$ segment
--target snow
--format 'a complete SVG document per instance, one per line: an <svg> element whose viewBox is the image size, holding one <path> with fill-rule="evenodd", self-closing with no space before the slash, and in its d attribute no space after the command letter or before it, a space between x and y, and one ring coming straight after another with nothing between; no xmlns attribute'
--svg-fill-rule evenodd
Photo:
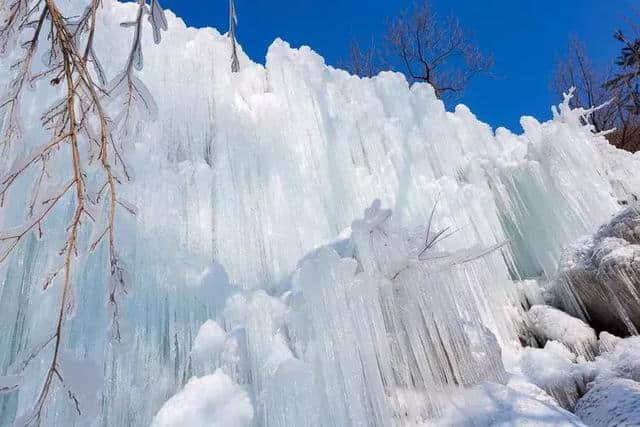
<svg viewBox="0 0 640 427"><path fill-rule="evenodd" d="M557 349L552 350L545 347L545 349L526 348L520 362L522 371L529 381L546 391L550 395L564 408L573 411L577 401L585 393L588 376L585 379L585 373L581 366L574 364L571 360L571 356L560 354Z"/></svg>
<svg viewBox="0 0 640 427"><path fill-rule="evenodd" d="M520 390L497 384L485 383L461 394L459 403L448 408L442 419L441 426L461 427L480 426L555 426L572 427L585 426L576 416L562 409L552 402L545 401L535 394L535 389Z"/></svg>
<svg viewBox="0 0 640 427"><path fill-rule="evenodd" d="M151 427L179 427L187 425L194 427L248 427L252 425L254 411L248 395L243 389L232 382L230 378L219 370L212 374L201 378L192 378L181 391L166 402L159 411L151 423Z"/></svg>
<svg viewBox="0 0 640 427"><path fill-rule="evenodd" d="M572 352L566 346L560 342L551 340L547 342L544 347L544 351L545 350L563 358L571 362L576 362L578 358L576 354Z"/></svg>
<svg viewBox="0 0 640 427"><path fill-rule="evenodd" d="M523 308L542 303L545 296L532 282L524 282L519 292L513 280L543 280L555 274L564 247L584 235L591 235L640 192L638 158L611 148L580 121L584 111L572 111L566 98L549 122L523 117L523 134L487 127L462 104L449 112L427 84L408 85L402 75L387 72L365 80L330 67L308 47L293 48L279 39L268 49L265 66L253 62L239 49L240 72L231 74L229 38L214 29L191 29L169 11L160 46L153 45L153 27L143 27L144 68L136 74L156 103L155 120L139 123L127 136L126 152L134 182L121 186L121 196L138 214L117 216L117 247L131 279L119 307L123 331L121 343L111 339L107 299L109 275L105 246L73 259L73 311L65 325L63 345L75 360L97 365L90 390L69 379L88 399L95 391L105 403L91 421L99 425L193 425L201 423L278 426L366 425L401 426L440 420L485 421L578 424L572 416L554 405L534 385L515 387L502 359L511 356L526 323ZM43 292L43 278L59 267L71 200L68 194L43 224L44 236L25 239L0 271L0 349L0 374L22 376L20 388L0 397L0 425L29 410L39 390L49 350L37 355L25 372L13 372L50 334L58 308L61 281L55 279ZM105 0L99 14L95 48L110 79L118 75L131 43L132 31L119 25L136 16L136 4ZM0 157L1 176L18 167L47 139L37 120L50 103L58 99L60 89L40 80L22 102L23 137ZM540 337L562 342L585 359L598 349L590 331L548 309L535 309ZM1 231L23 225L32 175L17 180L0 213ZM74 413L63 388L57 387L49 404L46 425L85 425L90 422ZM67 182L68 160L50 160L47 188L56 189ZM543 356L531 356L530 365L551 358L559 372L573 361L551 342ZM610 259L630 261L630 250L608 243ZM469 393L464 408L452 412L448 400ZM0 75L8 75L14 52L0 60ZM90 229L80 235L79 249L90 245ZM625 239L633 234L623 230L607 237ZM80 9L81 0L71 0L64 9Z"/></svg>
<svg viewBox="0 0 640 427"><path fill-rule="evenodd" d="M640 338L636 337L621 339L606 333L601 333L601 354L593 361L588 361L574 354L562 344L555 341L549 341L544 349L528 348L518 355L519 359L510 368L512 375L508 386L518 389L524 387L529 388L531 383L539 387L551 396L556 403L576 413L586 425L634 425L629 423L640 418L637 409L640 402L639 386L640 372ZM540 395L538 400L545 400Z"/></svg>
<svg viewBox="0 0 640 427"><path fill-rule="evenodd" d="M580 401L576 408L576 414L588 425L594 427L600 427L634 425L640 420L640 383L626 379L616 378L597 383L587 393Z"/></svg>
<svg viewBox="0 0 640 427"><path fill-rule="evenodd" d="M224 348L225 342L227 338L227 334L218 323L210 319L201 326L194 341L191 353L194 358L201 360L205 360L212 357L216 357Z"/></svg>
<svg viewBox="0 0 640 427"><path fill-rule="evenodd" d="M599 378L620 378L629 379L640 383L640 337L633 337L622 340L618 339L611 350L604 353L597 359L596 363L599 373Z"/></svg>
<svg viewBox="0 0 640 427"><path fill-rule="evenodd" d="M545 299L544 292L539 283L535 280L523 280L515 283L520 301L521 305L527 310L529 309L534 305L545 305Z"/></svg>

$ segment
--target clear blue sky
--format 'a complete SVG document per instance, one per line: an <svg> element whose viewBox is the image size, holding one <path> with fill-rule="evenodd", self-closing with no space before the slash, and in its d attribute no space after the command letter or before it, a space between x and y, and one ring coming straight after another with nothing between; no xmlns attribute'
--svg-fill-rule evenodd
<svg viewBox="0 0 640 427"><path fill-rule="evenodd" d="M481 48L494 54L496 59L495 79L480 77L474 81L461 101L469 106L480 119L495 127L504 125L515 131L520 132L519 119L521 115L532 115L542 120L550 117L550 105L558 101L549 88L549 80L557 57L563 53L570 35L576 35L585 42L594 61L612 61L618 51L618 46L612 37L613 30L624 25L626 17L631 15L632 0L432 0L435 10L442 16L452 14L458 17L466 29L472 31ZM276 36L285 39L293 46L308 45L323 56L327 63L334 65L347 56L349 41L355 38L364 46L369 46L372 37L379 37L384 31L388 18L396 15L398 11L413 4L413 0L270 0L236 0L239 21L238 38L244 49L254 61L263 62L268 47ZM197 27L212 26L223 32L227 30L228 10L227 1L163 0L162 5L184 18L188 25Z"/></svg>

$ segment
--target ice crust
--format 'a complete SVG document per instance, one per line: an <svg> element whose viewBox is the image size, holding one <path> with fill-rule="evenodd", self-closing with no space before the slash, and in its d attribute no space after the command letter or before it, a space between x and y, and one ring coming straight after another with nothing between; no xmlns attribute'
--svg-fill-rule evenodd
<svg viewBox="0 0 640 427"><path fill-rule="evenodd" d="M138 73L157 104L157 118L136 128L127 155L136 179L123 188L122 198L136 208L137 216L118 216L120 253L132 282L122 306L122 342L110 341L105 248L75 261L74 312L64 338L70 376L93 365L101 375L78 397L83 408L99 402L93 418L78 417L62 388L56 389L44 423L49 426L122 425L172 425L174 417L192 417L195 425L225 408L237 408L238 422L264 426L319 425L416 425L449 413L447 398L484 382L484 396L511 396L501 355L516 344L524 319L513 280L553 275L564 246L609 220L619 207L640 194L640 157L616 151L581 122L584 111L570 109L566 99L548 123L524 116L521 136L502 128L494 131L461 105L448 113L429 85L409 86L400 74L386 72L365 80L328 66L308 46L295 49L277 39L268 50L265 66L252 62L240 51L240 73L230 74L228 38L212 29L192 29L167 11L168 30L156 47L149 27L143 35L144 69ZM19 375L20 362L47 339L57 308L59 282L42 291L42 280L55 268L70 210L64 202L45 223L46 236L27 238L0 271L0 376L8 393L0 394L0 426L27 412L41 386L41 363L31 363L27 376ZM0 176L9 173L47 139L37 120L45 107L59 97L58 89L41 80L22 102L24 137L0 159ZM135 4L104 0L95 47L108 75L113 76L125 59L131 33L118 25L135 15ZM22 223L30 176L19 181L0 211L0 229L13 229ZM566 413L517 396L515 410L548 411L550 423ZM52 183L59 186L69 165L63 160L50 165ZM423 242L441 230L448 236L423 254ZM12 58L0 58L0 75L7 75ZM538 294L527 293L528 304L541 302ZM74 0L64 7L81 7L81 0Z"/></svg>

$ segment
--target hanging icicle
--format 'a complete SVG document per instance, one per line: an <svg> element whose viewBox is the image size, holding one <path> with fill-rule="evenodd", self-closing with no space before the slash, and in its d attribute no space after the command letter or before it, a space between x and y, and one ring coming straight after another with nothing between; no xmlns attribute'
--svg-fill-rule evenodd
<svg viewBox="0 0 640 427"><path fill-rule="evenodd" d="M239 62L237 54L236 39L235 35L236 31L237 22L238 22L235 9L234 0L230 0L229 11L230 12L229 19L229 30L228 35L231 41L232 52L231 57L231 71L236 74L239 70Z"/></svg>

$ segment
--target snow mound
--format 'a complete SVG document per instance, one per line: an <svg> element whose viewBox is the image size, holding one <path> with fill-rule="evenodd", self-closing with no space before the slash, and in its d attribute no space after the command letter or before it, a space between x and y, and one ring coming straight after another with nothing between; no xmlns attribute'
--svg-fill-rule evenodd
<svg viewBox="0 0 640 427"><path fill-rule="evenodd" d="M180 392L167 401L156 415L150 426L155 427L248 427L252 425L254 413L251 401L246 392L238 385L232 382L230 378L219 370L213 374L199 378L193 377Z"/></svg>
<svg viewBox="0 0 640 427"><path fill-rule="evenodd" d="M596 383L577 404L575 412L588 426L593 427L628 426L638 425L640 421L640 383L627 379L615 378Z"/></svg>
<svg viewBox="0 0 640 427"><path fill-rule="evenodd" d="M541 305L534 305L527 313L530 325L532 331L539 341L543 344L550 340L555 340L567 346L572 352L589 360L595 358L597 351L597 338L594 330L581 320L573 317L559 310L549 306Z"/></svg>

